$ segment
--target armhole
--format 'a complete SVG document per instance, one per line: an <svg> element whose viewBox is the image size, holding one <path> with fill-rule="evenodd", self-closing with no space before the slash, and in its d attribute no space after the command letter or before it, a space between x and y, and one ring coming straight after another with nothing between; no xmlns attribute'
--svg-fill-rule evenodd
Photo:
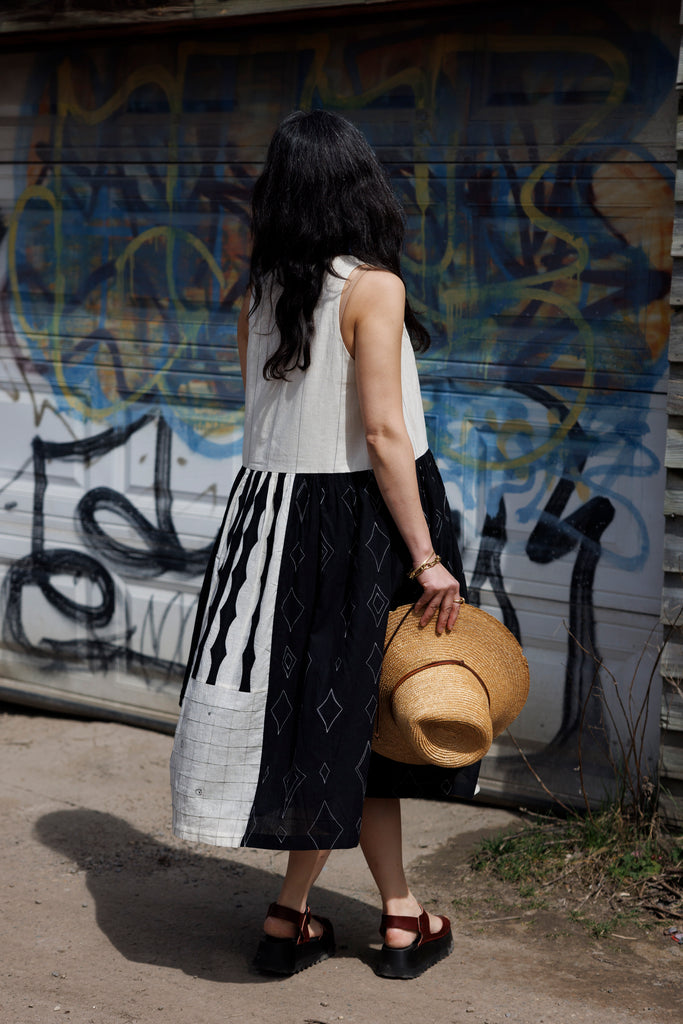
<svg viewBox="0 0 683 1024"><path fill-rule="evenodd" d="M352 292L356 285L363 275L373 269L367 266L361 265L354 268L346 280L342 289L339 307L339 329L343 344L349 354L350 358L354 358L353 352L345 342L342 328L344 315Z"/></svg>

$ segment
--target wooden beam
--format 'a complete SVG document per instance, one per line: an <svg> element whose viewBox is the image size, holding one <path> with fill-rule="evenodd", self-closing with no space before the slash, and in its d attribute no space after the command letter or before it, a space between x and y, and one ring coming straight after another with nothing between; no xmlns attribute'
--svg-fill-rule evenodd
<svg viewBox="0 0 683 1024"><path fill-rule="evenodd" d="M662 590L661 621L666 625L674 627L683 634L683 589L679 573L668 575L665 579ZM671 637L670 641L676 642L676 637ZM679 678L678 674L674 674L674 678ZM683 678L683 671L679 677ZM664 674L664 666L661 670Z"/></svg>
<svg viewBox="0 0 683 1024"><path fill-rule="evenodd" d="M671 363L669 378L667 385L667 411L670 416L683 416L683 366L676 363Z"/></svg>
<svg viewBox="0 0 683 1024"><path fill-rule="evenodd" d="M676 426L670 424L667 430L665 456L665 465L670 468L679 469L683 468L683 428Z"/></svg>
<svg viewBox="0 0 683 1024"><path fill-rule="evenodd" d="M676 489L668 490L665 491L664 504L664 515L683 515L683 491Z"/></svg>
<svg viewBox="0 0 683 1024"><path fill-rule="evenodd" d="M673 263L670 301L672 306L676 309L683 307L683 259L679 259L675 258ZM683 182L683 171L679 171L676 176L677 188L678 189L679 178Z"/></svg>
<svg viewBox="0 0 683 1024"><path fill-rule="evenodd" d="M683 362L683 308L673 308L671 318L669 340L669 348L668 355L671 363Z"/></svg>
<svg viewBox="0 0 683 1024"><path fill-rule="evenodd" d="M664 541L663 567L665 572L678 573L683 583L683 537L666 531Z"/></svg>
<svg viewBox="0 0 683 1024"><path fill-rule="evenodd" d="M191 26L204 29L219 27L227 21L236 23L275 18L293 20L316 14L319 18L347 14L356 16L387 12L415 11L415 0L312 0L165 0L121 0L114 12L110 0L95 0L79 3L75 10L70 0L24 0L20 5L13 0L0 0L0 38L9 37L14 43L33 42L38 38L72 38L75 32L80 36L125 35L131 32L187 30ZM421 8L450 8L464 4L472 0L422 0Z"/></svg>
<svg viewBox="0 0 683 1024"><path fill-rule="evenodd" d="M674 627L668 634L659 665L664 681L661 704L660 780L662 789L658 801L658 809L663 821L673 826L683 826L683 696L675 683L683 677L683 477L677 470L683 468L683 312L683 43L679 49L676 85L679 91L676 145L678 152L675 189L676 200L672 246L673 272L671 295L672 316L669 343L670 375L667 398L668 423L666 445L667 484L664 501L665 531L663 566L666 574L662 594L662 621ZM682 0L679 21L683 24L683 4Z"/></svg>
<svg viewBox="0 0 683 1024"><path fill-rule="evenodd" d="M161 24L165 22L196 21L219 17L231 17L307 9L348 5L348 0L294 0L288 3L276 0L177 0L158 3L139 0L132 4L120 3L115 13L107 0L95 0L77 5L75 9L70 2L57 4L54 0L24 0L21 4L0 0L0 32L35 31L49 27L64 28L91 26L106 26L114 24Z"/></svg>
<svg viewBox="0 0 683 1024"><path fill-rule="evenodd" d="M683 781L683 748L679 746L668 746L665 741L665 737L663 737L662 742L660 766L660 774L664 785L666 785L665 778L674 779L678 781Z"/></svg>
<svg viewBox="0 0 683 1024"><path fill-rule="evenodd" d="M658 809L663 821L670 826L683 826L683 793L675 794L667 792L666 780L662 780L662 784L665 790L659 797L658 805Z"/></svg>
<svg viewBox="0 0 683 1024"><path fill-rule="evenodd" d="M669 687L665 687L663 698L660 720L661 729L675 733L683 733L683 695L673 690Z"/></svg>

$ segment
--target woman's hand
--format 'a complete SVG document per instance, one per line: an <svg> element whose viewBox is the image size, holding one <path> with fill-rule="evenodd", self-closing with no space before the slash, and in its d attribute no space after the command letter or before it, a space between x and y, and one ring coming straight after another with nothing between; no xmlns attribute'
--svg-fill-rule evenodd
<svg viewBox="0 0 683 1024"><path fill-rule="evenodd" d="M424 627L429 623L435 611L439 609L436 627L436 634L441 635L445 629L449 631L453 628L459 612L461 602L459 581L441 564L437 565L422 572L417 579L423 589L423 593L415 605L415 614L421 614L420 626Z"/></svg>

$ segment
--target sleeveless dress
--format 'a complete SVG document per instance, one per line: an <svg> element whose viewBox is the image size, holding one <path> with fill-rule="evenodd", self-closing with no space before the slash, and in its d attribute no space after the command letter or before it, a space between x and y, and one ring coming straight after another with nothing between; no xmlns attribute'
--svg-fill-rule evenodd
<svg viewBox="0 0 683 1024"><path fill-rule="evenodd" d="M385 505L371 469L356 390L354 362L343 343L339 324L342 288L359 261L339 256L325 279L315 314L309 369L290 373L288 380L264 380L262 367L279 342L272 311L277 295L267 296L249 318L243 457L208 566L200 596L171 761L174 833L181 838L217 845L284 849L349 848L358 844L364 796L471 797L475 790L479 765L457 770L399 764L370 751L388 610L418 598L422 588L406 579L411 559ZM434 546L466 591L461 561L443 483L428 447L414 352L404 327L402 346L403 415L414 448L420 496Z"/></svg>

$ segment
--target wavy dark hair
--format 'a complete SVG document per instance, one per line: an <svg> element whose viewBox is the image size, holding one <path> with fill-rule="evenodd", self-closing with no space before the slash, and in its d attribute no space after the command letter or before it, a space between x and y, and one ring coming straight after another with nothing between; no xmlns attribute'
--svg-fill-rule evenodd
<svg viewBox="0 0 683 1024"><path fill-rule="evenodd" d="M252 202L252 225L253 243L249 283L253 310L260 305L268 280L282 288L273 311L282 342L263 367L264 377L285 379L292 369L309 367L314 310L320 295L325 273L332 272L332 260L339 255L351 255L370 267L387 270L401 277L400 256L404 235L404 214L389 184L387 176L368 142L356 127L337 114L323 110L297 111L285 118L275 132L268 149L264 168L254 187ZM429 333L419 322L406 299L405 321L414 349L424 352L430 343Z"/></svg>

